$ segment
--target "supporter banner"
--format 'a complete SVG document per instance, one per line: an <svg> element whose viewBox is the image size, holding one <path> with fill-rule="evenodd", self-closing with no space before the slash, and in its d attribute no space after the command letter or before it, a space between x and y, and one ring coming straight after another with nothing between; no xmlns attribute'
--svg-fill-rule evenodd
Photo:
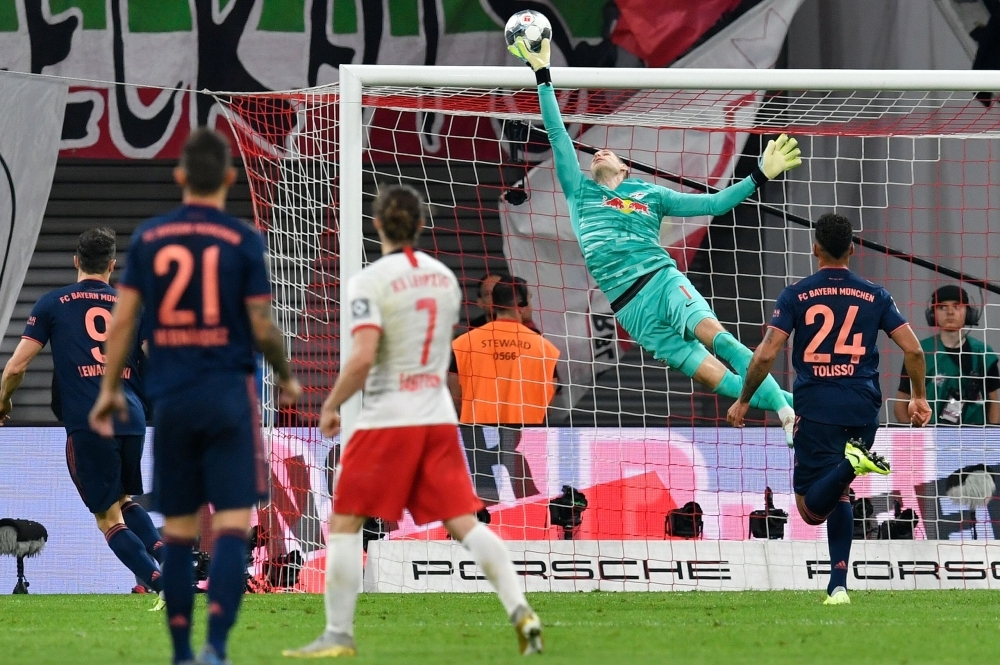
<svg viewBox="0 0 1000 665"><path fill-rule="evenodd" d="M502 29L510 14L527 7L544 10L554 26L554 65L605 66L614 49L606 33L602 10L607 0L575 0L554 5L516 0L367 1L353 0L160 0L154 2L129 0L4 0L0 2L0 69L78 78L96 82L75 84L68 101L62 146L65 155L85 157L174 157L190 126L219 123L220 109L211 97L194 93L200 90L250 92L296 89L335 82L339 64L521 65L506 52Z"/></svg>
<svg viewBox="0 0 1000 665"><path fill-rule="evenodd" d="M34 250L48 199L57 158L59 140L67 91L66 84L0 72L0 329L6 331Z"/></svg>
<svg viewBox="0 0 1000 665"><path fill-rule="evenodd" d="M509 541L514 566L527 592L625 591L826 590L831 568L826 543L769 541L736 542L654 541ZM848 586L854 590L970 589L1000 589L1000 545L980 543L944 544L923 541L868 542L854 542L849 563ZM466 549L454 541L370 542L364 577L364 589L370 592L462 592L493 591Z"/></svg>
<svg viewBox="0 0 1000 665"><path fill-rule="evenodd" d="M500 202L501 223L505 236L505 250L513 272L538 289L534 310L542 331L562 350L560 373L567 385L558 397L557 406L570 407L592 387L594 377L614 366L629 343L626 333L616 326L607 298L597 288L587 270L569 220L565 199L549 158L528 174L525 185L528 198L517 206L502 198ZM634 160L719 188L728 185L748 135L738 131L706 132L618 126L596 127L582 131L577 140L599 148L607 147ZM701 68L772 68L782 48L787 29L802 0L767 0L752 10L673 66ZM660 238L683 270L704 238L711 216L662 221ZM735 92L722 104L728 117L735 121L737 113L752 113L760 102L762 93ZM678 185L637 172L631 175L682 191ZM580 152L580 167L589 172L590 154ZM580 131L580 127L570 127L571 134Z"/></svg>

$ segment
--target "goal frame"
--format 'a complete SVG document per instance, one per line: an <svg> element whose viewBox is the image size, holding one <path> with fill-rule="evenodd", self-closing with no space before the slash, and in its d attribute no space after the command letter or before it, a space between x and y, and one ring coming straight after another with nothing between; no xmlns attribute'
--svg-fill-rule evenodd
<svg viewBox="0 0 1000 665"><path fill-rule="evenodd" d="M556 67L551 72L553 86L560 88L701 90L940 91L962 92L1000 91L1000 71L940 70L758 69L620 68L609 77L609 69ZM527 67L355 65L339 66L339 154L340 192L339 281L342 290L363 267L362 184L364 140L363 123L363 96L365 86L400 86L529 89L536 85L533 73ZM341 442L348 441L361 408L361 394L356 394L341 407L342 423ZM342 360L350 356L351 342L348 317L340 316L339 349Z"/></svg>

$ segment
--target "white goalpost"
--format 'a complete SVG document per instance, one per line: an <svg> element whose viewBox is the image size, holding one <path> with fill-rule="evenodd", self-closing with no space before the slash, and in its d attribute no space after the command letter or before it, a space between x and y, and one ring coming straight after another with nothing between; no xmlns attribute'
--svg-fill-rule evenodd
<svg viewBox="0 0 1000 665"><path fill-rule="evenodd" d="M422 247L453 267L468 295L464 327L480 312L474 304L481 275L503 271L525 279L533 296L534 324L561 349L558 393L545 428L498 428L495 423L471 423L461 429L471 469L494 528L508 541L528 591L825 588L829 569L824 528L809 527L797 516L790 484L792 457L775 422L758 413L755 427L735 431L724 423L727 403L650 359L615 326L610 306L585 271L541 128L533 75L528 68L341 65L339 84L318 89L224 97L250 178L257 218L271 249L279 324L291 332L291 356L311 392L290 427L272 431L272 464L284 470L307 466L305 494L327 502L338 445L308 428L351 345L347 316L339 316L339 289L373 257L368 202L383 182L408 182L425 194L432 213ZM724 216L663 221L660 238L710 302L722 323L748 346L757 345L781 287L812 272L810 222L826 211L851 218L859 241L855 272L887 287L922 339L937 333L925 314L932 291L945 284L962 284L982 316L968 336L1000 349L995 296L1000 290L1000 245L995 241L1000 184L1000 112L975 100L974 92L1000 90L1000 72L960 71L633 69L554 68L551 76L585 172L593 149L609 147L630 161L632 175L687 192L716 191L744 176L760 150L761 137L787 131L802 145L804 164ZM994 383L988 361L958 386L967 421L920 430L894 425L902 355L880 346L884 405L876 449L892 461L893 475L854 483L859 505L849 583L859 589L994 588L1000 585L1000 502L992 499L1000 472L1000 434L990 427ZM365 585L370 591L487 591L486 582L459 544L446 540L438 524L420 528L407 518L371 527ZM306 555L305 589L322 578L323 539L313 515L307 519L289 471L280 488L290 499L269 512L288 549ZM764 490L787 515L780 538L750 538L751 512L764 507ZM563 527L552 506L566 485L588 496L579 524ZM672 512L697 503L701 525L694 539L665 531ZM989 495L971 496L961 488L971 473L995 487ZM357 397L342 408L345 442L362 403ZM788 359L776 367L776 378L788 390L793 380ZM309 241L309 259L303 262L299 244Z"/></svg>

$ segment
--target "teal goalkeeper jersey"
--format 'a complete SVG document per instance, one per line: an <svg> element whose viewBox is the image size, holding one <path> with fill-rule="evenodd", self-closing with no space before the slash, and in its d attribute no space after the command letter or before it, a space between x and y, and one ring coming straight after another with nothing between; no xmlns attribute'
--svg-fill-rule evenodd
<svg viewBox="0 0 1000 665"><path fill-rule="evenodd" d="M599 287L613 303L639 277L664 267L677 265L659 242L660 223L665 216L686 217L709 215L716 216L729 211L755 191L756 185L750 177L714 194L685 194L635 178L627 178L615 190L602 186L584 175L580 168L576 151L564 126L553 88L549 83L537 87L543 119L553 151L556 172L568 203L572 225L588 269Z"/></svg>

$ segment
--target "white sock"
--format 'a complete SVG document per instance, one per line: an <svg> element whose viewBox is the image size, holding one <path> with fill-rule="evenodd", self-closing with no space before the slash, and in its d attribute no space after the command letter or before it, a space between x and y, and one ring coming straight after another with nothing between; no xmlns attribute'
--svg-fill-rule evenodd
<svg viewBox="0 0 1000 665"><path fill-rule="evenodd" d="M329 534L327 540L325 605L328 631L353 635L356 600L362 579L363 567L362 536L360 532L352 534Z"/></svg>
<svg viewBox="0 0 1000 665"><path fill-rule="evenodd" d="M478 523L466 536L462 544L472 555L477 564L497 591L500 600L509 616L520 606L528 605L511 561L509 551L504 542L485 525Z"/></svg>

